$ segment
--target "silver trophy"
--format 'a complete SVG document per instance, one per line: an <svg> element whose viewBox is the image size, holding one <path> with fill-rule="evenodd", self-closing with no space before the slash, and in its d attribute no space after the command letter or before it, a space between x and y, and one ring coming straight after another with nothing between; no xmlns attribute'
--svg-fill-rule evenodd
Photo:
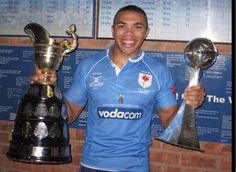
<svg viewBox="0 0 236 172"><path fill-rule="evenodd" d="M56 83L51 81L50 78L51 71L57 71L62 63L64 57L76 49L78 45L77 41L78 37L76 33L76 27L73 23L65 32L72 38L72 41L63 40L62 42L58 42L50 37L48 32L40 25L36 23L31 23L25 26L24 30L30 37L34 47L35 55L35 67L42 70L43 74L43 79L31 84L24 96L21 100L18 108L13 131L12 134L12 139L10 142L9 150L7 154L10 159L26 162L41 163L66 163L71 161L71 147L69 143L69 135L67 121L67 116L66 105L64 104L63 97Z"/></svg>
<svg viewBox="0 0 236 172"><path fill-rule="evenodd" d="M169 125L165 130L157 139L178 146L199 151L202 151L199 142L196 129L196 123L195 110L192 106L187 104L183 101L176 115L173 119ZM209 68L216 60L218 53L217 48L211 40L204 38L196 38L187 43L184 52L184 57L188 65L190 66L189 71L189 87L193 86L198 84L201 76L202 70Z"/></svg>

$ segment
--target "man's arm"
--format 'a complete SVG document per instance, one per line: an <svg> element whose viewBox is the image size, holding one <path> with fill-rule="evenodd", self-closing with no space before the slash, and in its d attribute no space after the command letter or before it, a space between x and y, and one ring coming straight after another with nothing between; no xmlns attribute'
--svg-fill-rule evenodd
<svg viewBox="0 0 236 172"><path fill-rule="evenodd" d="M84 106L79 106L75 104L70 102L65 98L64 99L64 100L67 106L68 119L68 123L72 123L80 114L83 110L84 108Z"/></svg>
<svg viewBox="0 0 236 172"><path fill-rule="evenodd" d="M184 92L184 99L186 103L194 107L195 108L197 108L201 106L204 100L206 94L204 89L203 86L198 84L198 85L193 86L191 87L187 87ZM157 113L159 114L161 122L164 128L166 128L169 124L176 114L179 108L179 107L177 104L176 106L172 106L160 109L161 108L157 109Z"/></svg>
<svg viewBox="0 0 236 172"><path fill-rule="evenodd" d="M173 119L179 108L179 106L177 105L175 106L171 106L166 108L160 109L158 107L157 112L159 114L161 123L163 124L161 125L165 128L167 128L167 127L171 121Z"/></svg>

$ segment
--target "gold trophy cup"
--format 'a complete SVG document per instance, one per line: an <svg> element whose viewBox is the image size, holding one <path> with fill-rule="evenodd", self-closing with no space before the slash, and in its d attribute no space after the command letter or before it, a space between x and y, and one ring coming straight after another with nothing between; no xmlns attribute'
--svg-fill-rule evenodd
<svg viewBox="0 0 236 172"><path fill-rule="evenodd" d="M73 23L66 31L67 34L72 37L72 42L64 40L60 43L50 37L48 32L40 25L36 23L30 23L25 26L24 30L30 37L34 47L35 57L35 67L42 70L43 74L43 79L31 84L29 88L20 102L17 112L9 148L7 155L10 159L24 162L43 163L67 163L71 161L71 147L69 143L69 132L67 122L67 116L66 105L64 104L63 97L60 90L55 82L50 81L50 75L51 71L57 71L62 63L64 57L76 49L78 45L77 41L78 37L76 33L76 27Z"/></svg>

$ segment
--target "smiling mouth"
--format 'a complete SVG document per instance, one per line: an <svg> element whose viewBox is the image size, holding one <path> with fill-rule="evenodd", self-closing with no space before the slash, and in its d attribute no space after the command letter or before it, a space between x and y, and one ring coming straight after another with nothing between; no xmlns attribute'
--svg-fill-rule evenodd
<svg viewBox="0 0 236 172"><path fill-rule="evenodd" d="M132 40L123 40L122 42L125 47L129 47L128 48L133 46L135 42Z"/></svg>

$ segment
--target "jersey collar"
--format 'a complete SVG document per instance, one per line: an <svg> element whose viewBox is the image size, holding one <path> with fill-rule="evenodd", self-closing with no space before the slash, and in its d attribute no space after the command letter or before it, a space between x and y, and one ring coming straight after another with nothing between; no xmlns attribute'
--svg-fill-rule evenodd
<svg viewBox="0 0 236 172"><path fill-rule="evenodd" d="M137 56L132 56L134 57L129 58L129 62L135 63L141 60L142 59L143 59L145 53L143 53L145 52L141 50L138 54ZM111 58L111 50L113 49L114 45L111 46L111 47L107 49L107 56L110 60Z"/></svg>

